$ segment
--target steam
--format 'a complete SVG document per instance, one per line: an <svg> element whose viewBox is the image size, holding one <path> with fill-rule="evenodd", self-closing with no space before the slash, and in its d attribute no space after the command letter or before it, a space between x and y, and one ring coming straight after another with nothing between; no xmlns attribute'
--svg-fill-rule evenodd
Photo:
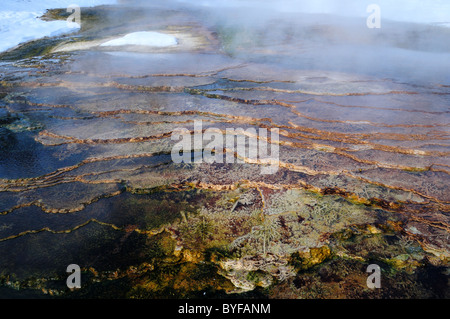
<svg viewBox="0 0 450 319"><path fill-rule="evenodd" d="M365 74L417 83L450 83L450 2L437 0L422 2L424 1L399 0L395 1L383 0L376 1L370 0L321 0L317 1L295 0L262 0L229 0L225 1L213 0L174 0L161 4L171 8L177 8L190 12L210 28L217 31L224 44L225 51L234 57L252 62L274 63L290 68L340 71ZM381 8L381 29L370 29L366 26L369 14L366 9L373 2Z"/></svg>
<svg viewBox="0 0 450 319"><path fill-rule="evenodd" d="M179 3L183 3L192 6L197 6L213 8L261 8L275 12L290 12L301 13L328 14L352 17L366 17L366 8L371 4L376 4L382 8L384 17L389 20L395 21L419 23L450 23L450 2L443 0L432 0L428 1L408 0L397 0L393 1L387 0L317 0L313 1L309 0L233 0L224 1L216 0L203 0L199 1L191 0L178 0Z"/></svg>

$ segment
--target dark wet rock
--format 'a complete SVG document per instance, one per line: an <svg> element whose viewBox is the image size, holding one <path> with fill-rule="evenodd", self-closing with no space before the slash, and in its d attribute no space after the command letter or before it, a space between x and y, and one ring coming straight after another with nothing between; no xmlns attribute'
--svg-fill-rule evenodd
<svg viewBox="0 0 450 319"><path fill-rule="evenodd" d="M10 124L16 120L18 118L15 116L10 114L6 109L0 108L0 125L5 125Z"/></svg>
<svg viewBox="0 0 450 319"><path fill-rule="evenodd" d="M3 150L7 150L9 148L13 146L16 141L14 133L10 130L4 127L0 127L0 144Z"/></svg>

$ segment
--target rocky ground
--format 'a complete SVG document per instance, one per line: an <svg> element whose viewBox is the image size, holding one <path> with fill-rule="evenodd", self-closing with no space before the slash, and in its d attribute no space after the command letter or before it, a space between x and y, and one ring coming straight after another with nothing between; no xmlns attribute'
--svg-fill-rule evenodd
<svg viewBox="0 0 450 319"><path fill-rule="evenodd" d="M444 83L420 86L372 76L323 70L301 70L274 63L264 63L260 55L275 56L281 45L293 50L293 43L283 39L272 49L242 40L231 42L232 30L205 26L199 18L188 12L162 9L117 11L113 6L84 10L86 21L77 35L34 41L1 55L0 73L0 297L149 298L231 298L449 298L448 280L450 251L448 125L449 86ZM180 126L193 131L194 120L203 120L203 129L252 128L280 129L278 170L275 174L261 175L262 164L243 158L244 163L176 164L171 160L171 133ZM102 48L98 44L136 29L164 32L178 38L180 45L170 48ZM69 290L66 286L68 264L78 264L82 269L82 290ZM377 263L382 269L381 289L367 288L367 266ZM48 11L48 19L65 19L65 10ZM113 18L117 15L134 17L132 28ZM258 59L248 60L241 57L239 51L252 52Z"/></svg>

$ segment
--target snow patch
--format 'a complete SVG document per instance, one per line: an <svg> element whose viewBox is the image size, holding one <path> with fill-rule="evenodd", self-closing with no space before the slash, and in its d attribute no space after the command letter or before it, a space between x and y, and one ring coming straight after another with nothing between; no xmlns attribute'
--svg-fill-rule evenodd
<svg viewBox="0 0 450 319"><path fill-rule="evenodd" d="M0 51L5 51L25 42L48 36L55 36L77 30L77 27L69 27L65 21L56 21L46 22L37 18L37 14L33 12L29 12L21 11L17 12L11 11L0 11Z"/></svg>
<svg viewBox="0 0 450 319"><path fill-rule="evenodd" d="M67 8L74 3L81 7L95 6L105 4L116 4L118 0L42 0L38 1L12 0L7 0L1 2L0 15L0 52L13 48L22 43L33 40L49 36L55 36L76 31L80 28L75 24L68 24L67 21L44 21L38 18L45 13L47 9L58 8Z"/></svg>
<svg viewBox="0 0 450 319"><path fill-rule="evenodd" d="M157 47L163 47L174 46L178 44L177 39L173 36L162 33L150 31L144 31L142 32L136 32L128 34L120 38L114 39L101 44L101 46L124 46L135 45Z"/></svg>

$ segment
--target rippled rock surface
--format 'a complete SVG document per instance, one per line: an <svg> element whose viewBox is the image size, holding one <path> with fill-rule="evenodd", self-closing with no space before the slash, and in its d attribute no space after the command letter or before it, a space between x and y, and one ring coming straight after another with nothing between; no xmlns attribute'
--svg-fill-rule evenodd
<svg viewBox="0 0 450 319"><path fill-rule="evenodd" d="M323 56L325 48L299 42L308 29L292 22L298 32L276 40L257 28L246 30L210 22L196 12L158 8L140 10L124 7L102 7L88 10L91 19L79 35L56 40L43 55L29 56L29 44L3 56L0 78L0 296L160 298L172 297L263 296L278 298L448 298L449 246L449 124L450 80L436 76L436 81L399 80L389 76L357 72L349 65L346 71L325 66L303 67L290 57L303 51L303 58L320 51ZM171 138L172 131L183 127L194 133L194 121L202 120L202 129L253 128L280 129L278 170L275 174L261 175L262 164L243 158L244 163L174 163L170 155L175 143ZM181 39L177 48L103 48L97 44L135 30L157 30ZM66 267L76 263L82 268L82 290L68 290ZM367 288L367 265L376 264L382 268L382 289ZM105 21L99 18L121 14L134 17L133 23L125 27L113 19ZM311 35L330 37L330 29L318 26ZM63 12L55 11L52 18L64 18ZM192 148L193 157L202 150Z"/></svg>

